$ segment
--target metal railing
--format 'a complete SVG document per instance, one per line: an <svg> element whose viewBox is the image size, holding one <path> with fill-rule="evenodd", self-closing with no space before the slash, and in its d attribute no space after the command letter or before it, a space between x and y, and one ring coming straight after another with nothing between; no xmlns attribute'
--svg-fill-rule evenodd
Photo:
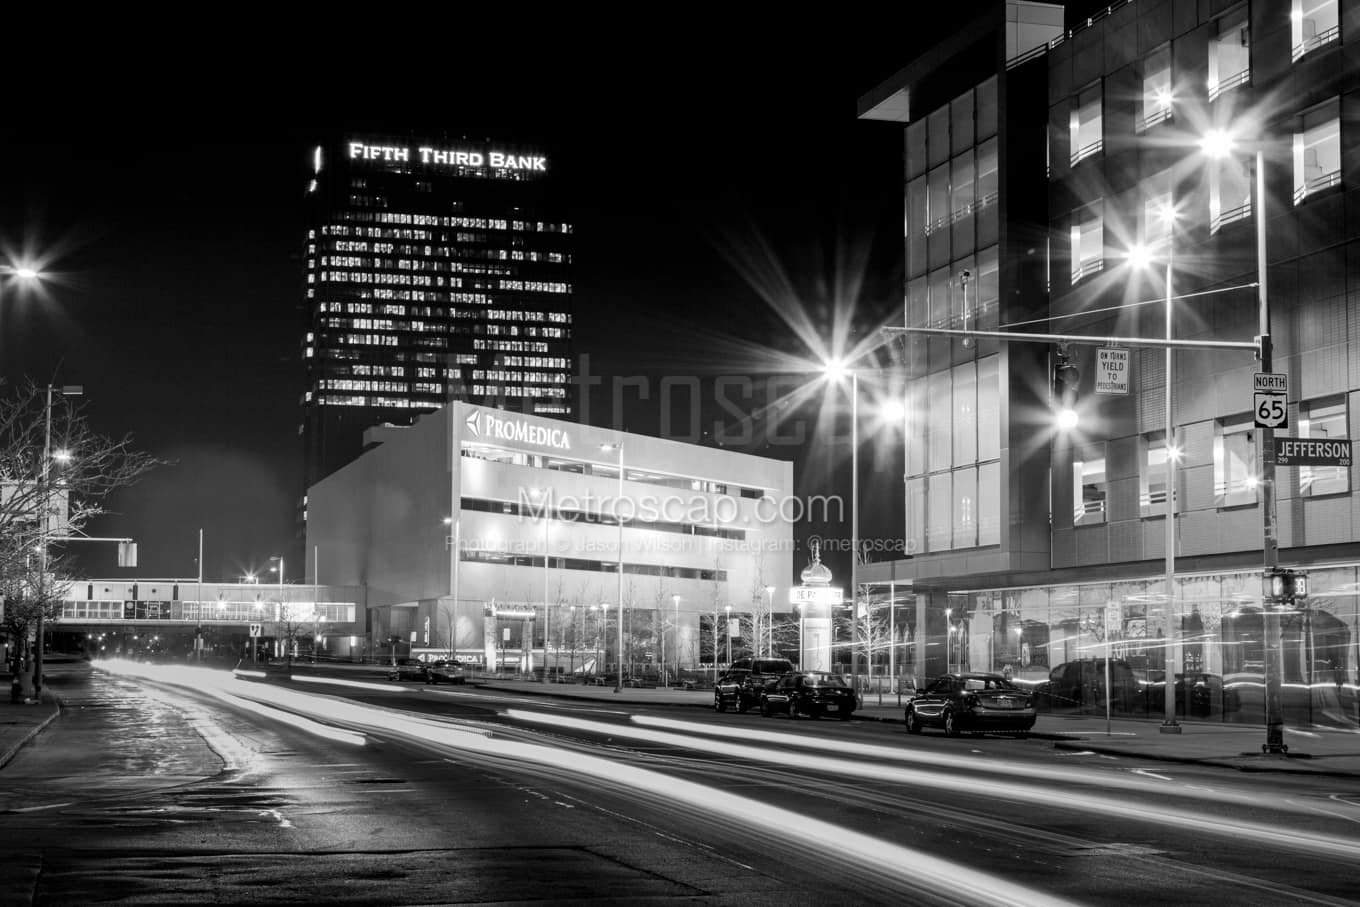
<svg viewBox="0 0 1360 907"><path fill-rule="evenodd" d="M1138 132L1143 132L1160 123L1170 119L1172 115L1172 111L1169 105L1144 116L1138 123L1136 128Z"/></svg>
<svg viewBox="0 0 1360 907"><path fill-rule="evenodd" d="M1104 259L1096 259L1094 260L1081 262L1077 268L1073 269L1071 278L1073 283L1093 274L1101 272L1104 266Z"/></svg>
<svg viewBox="0 0 1360 907"><path fill-rule="evenodd" d="M1221 212L1210 220L1211 233L1216 233L1222 226L1251 217L1252 205L1250 199L1246 203L1231 209Z"/></svg>
<svg viewBox="0 0 1360 907"><path fill-rule="evenodd" d="M1298 204L1309 195L1340 184L1340 171L1337 170L1309 180L1295 190L1294 195L1294 204Z"/></svg>
<svg viewBox="0 0 1360 907"><path fill-rule="evenodd" d="M1103 149L1103 138L1080 149L1071 155L1070 164L1074 165L1083 160L1099 152Z"/></svg>
<svg viewBox="0 0 1360 907"><path fill-rule="evenodd" d="M1044 55L1051 50L1123 7L1131 4L1134 0L1117 0L1104 9L1089 17L1081 23L1066 31L1059 36L1007 60L1004 67L1009 70Z"/></svg>
<svg viewBox="0 0 1360 907"><path fill-rule="evenodd" d="M1208 97L1210 101L1217 99L1222 93L1250 82L1250 70L1247 69L1220 80L1216 83L1209 86Z"/></svg>
<svg viewBox="0 0 1360 907"><path fill-rule="evenodd" d="M1307 53L1338 39L1340 34L1338 26L1334 26L1295 46L1292 50L1292 62L1296 62Z"/></svg>

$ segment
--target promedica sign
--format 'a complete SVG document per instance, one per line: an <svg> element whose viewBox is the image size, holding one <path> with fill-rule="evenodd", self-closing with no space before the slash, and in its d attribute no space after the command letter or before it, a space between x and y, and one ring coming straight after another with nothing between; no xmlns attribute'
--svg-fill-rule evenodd
<svg viewBox="0 0 1360 907"><path fill-rule="evenodd" d="M497 416L489 412L474 412L466 418L465 424L473 436L483 440L493 440L549 447L559 450L571 450L571 437L565 430L536 424L518 418Z"/></svg>
<svg viewBox="0 0 1360 907"><path fill-rule="evenodd" d="M1347 467L1351 465L1352 455L1352 441L1348 439L1305 439L1275 436L1276 466L1286 467L1306 465Z"/></svg>

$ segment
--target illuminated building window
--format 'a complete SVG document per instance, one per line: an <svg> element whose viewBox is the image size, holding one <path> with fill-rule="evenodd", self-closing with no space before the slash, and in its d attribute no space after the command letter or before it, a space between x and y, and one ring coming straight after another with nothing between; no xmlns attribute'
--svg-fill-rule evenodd
<svg viewBox="0 0 1360 907"><path fill-rule="evenodd" d="M1083 278L1102 270L1104 253L1103 238L1103 220L1101 203L1097 202L1073 213L1070 232L1071 279L1074 284Z"/></svg>
<svg viewBox="0 0 1360 907"><path fill-rule="evenodd" d="M1214 32L1209 42L1208 96L1212 102L1224 92L1248 83L1250 79L1250 42L1247 11L1243 9L1222 18L1214 24Z"/></svg>
<svg viewBox="0 0 1360 907"><path fill-rule="evenodd" d="M1255 449L1253 420L1247 419L1215 421L1214 452L1214 474L1216 503L1219 508L1255 504L1257 500L1257 469Z"/></svg>
<svg viewBox="0 0 1360 907"><path fill-rule="evenodd" d="M1088 456L1079 460L1074 459L1072 466L1073 518L1074 525L1088 525L1106 522L1106 501L1108 490L1106 475L1105 456Z"/></svg>
<svg viewBox="0 0 1360 907"><path fill-rule="evenodd" d="M1223 226L1250 217L1252 212L1251 179L1248 161L1233 155L1214 158L1208 162L1210 218L1210 232L1216 232Z"/></svg>
<svg viewBox="0 0 1360 907"><path fill-rule="evenodd" d="M1172 73L1170 45L1151 53L1142 63L1142 81L1141 116L1137 124L1138 131L1143 131L1172 117Z"/></svg>
<svg viewBox="0 0 1360 907"><path fill-rule="evenodd" d="M1338 40L1340 36L1337 0L1292 0L1291 27L1292 60L1297 61L1306 54Z"/></svg>
<svg viewBox="0 0 1360 907"><path fill-rule="evenodd" d="M1070 139L1070 161L1073 165L1101 151L1103 147L1102 87L1098 84L1081 91L1069 117Z"/></svg>
<svg viewBox="0 0 1360 907"><path fill-rule="evenodd" d="M1141 237L1142 244L1150 249L1165 248L1164 244L1170 241L1173 230L1175 213L1173 203L1172 172L1170 168L1143 181L1141 188L1143 197Z"/></svg>
<svg viewBox="0 0 1360 907"><path fill-rule="evenodd" d="M1305 402L1300 406L1299 425L1299 437L1306 438L1336 440L1343 441L1350 450L1346 398L1336 398L1331 400ZM1298 467L1300 494L1310 497L1348 492L1350 468L1346 467L1302 465Z"/></svg>
<svg viewBox="0 0 1360 907"><path fill-rule="evenodd" d="M1145 436L1142 443L1143 451L1142 463L1143 467L1140 473L1140 514L1145 517L1165 514L1166 508L1166 459L1167 453L1164 431Z"/></svg>
<svg viewBox="0 0 1360 907"><path fill-rule="evenodd" d="M1341 152L1338 99L1333 99L1301 115L1298 129L1293 136L1294 203L1298 204L1310 195L1339 184L1341 177Z"/></svg>

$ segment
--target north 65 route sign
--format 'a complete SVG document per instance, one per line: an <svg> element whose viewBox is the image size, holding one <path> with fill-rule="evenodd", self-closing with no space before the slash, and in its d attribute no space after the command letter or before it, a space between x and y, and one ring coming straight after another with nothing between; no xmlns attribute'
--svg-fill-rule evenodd
<svg viewBox="0 0 1360 907"><path fill-rule="evenodd" d="M1253 403L1254 425L1259 428L1278 428L1287 427L1287 375L1272 373L1255 373L1254 378L1254 396Z"/></svg>

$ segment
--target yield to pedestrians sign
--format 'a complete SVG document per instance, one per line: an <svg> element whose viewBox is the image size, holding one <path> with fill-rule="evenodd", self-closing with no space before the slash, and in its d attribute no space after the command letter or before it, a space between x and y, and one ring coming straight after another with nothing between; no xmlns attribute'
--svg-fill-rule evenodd
<svg viewBox="0 0 1360 907"><path fill-rule="evenodd" d="M1128 349L1112 348L1102 348L1097 351L1097 368L1095 380L1095 392L1102 394L1128 395L1129 391L1129 353Z"/></svg>

